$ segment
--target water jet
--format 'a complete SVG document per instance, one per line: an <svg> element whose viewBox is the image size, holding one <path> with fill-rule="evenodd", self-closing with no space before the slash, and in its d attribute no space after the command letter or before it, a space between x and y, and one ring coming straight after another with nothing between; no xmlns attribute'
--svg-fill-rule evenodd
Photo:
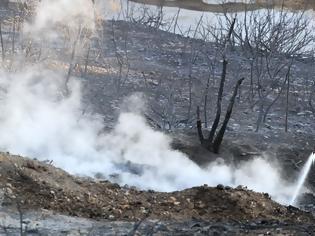
<svg viewBox="0 0 315 236"><path fill-rule="evenodd" d="M294 205L295 204L298 197L304 184L307 177L311 169L311 168L315 161L315 152L312 152L312 153L309 157L307 161L303 167L303 168L298 179L297 185L294 193L290 202L290 205Z"/></svg>

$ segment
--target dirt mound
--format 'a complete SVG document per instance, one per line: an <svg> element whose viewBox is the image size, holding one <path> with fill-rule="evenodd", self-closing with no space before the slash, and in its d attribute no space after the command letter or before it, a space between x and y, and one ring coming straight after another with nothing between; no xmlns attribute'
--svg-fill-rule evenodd
<svg viewBox="0 0 315 236"><path fill-rule="evenodd" d="M124 188L106 181L97 181L90 179L75 177L49 164L3 153L0 156L0 182L3 192L3 198L2 205L15 207L19 206L23 209L46 209L69 215L100 219L121 220L157 219L162 220L188 220L192 219L207 220L223 220L243 221L257 219L275 220L291 222L314 222L314 218L309 214L292 207L285 207L271 200L268 194L255 193L241 187L234 189L220 185L215 188L205 186L169 193L163 193L151 191L142 191L128 187Z"/></svg>

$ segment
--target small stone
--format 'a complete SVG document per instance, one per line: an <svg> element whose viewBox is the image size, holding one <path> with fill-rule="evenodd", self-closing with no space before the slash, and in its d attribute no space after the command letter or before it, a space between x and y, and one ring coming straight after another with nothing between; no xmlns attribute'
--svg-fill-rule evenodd
<svg viewBox="0 0 315 236"><path fill-rule="evenodd" d="M260 224L268 224L268 221L266 220L262 220L261 219Z"/></svg>
<svg viewBox="0 0 315 236"><path fill-rule="evenodd" d="M219 190L224 190L224 186L222 184L218 184L216 188Z"/></svg>
<svg viewBox="0 0 315 236"><path fill-rule="evenodd" d="M270 195L268 193L264 193L264 197L268 199L271 199Z"/></svg>
<svg viewBox="0 0 315 236"><path fill-rule="evenodd" d="M235 188L238 190L246 190L248 188L246 186L240 185Z"/></svg>
<svg viewBox="0 0 315 236"><path fill-rule="evenodd" d="M276 231L277 234L280 234L282 230L281 228L277 228Z"/></svg>
<svg viewBox="0 0 315 236"><path fill-rule="evenodd" d="M7 194L12 195L13 193L12 189L10 188L6 188L6 190Z"/></svg>
<svg viewBox="0 0 315 236"><path fill-rule="evenodd" d="M140 207L140 210L142 214L147 214L148 212L148 210L144 207Z"/></svg>
<svg viewBox="0 0 315 236"><path fill-rule="evenodd" d="M121 207L123 210L128 209L130 209L130 205L128 204L124 204L126 205L122 205Z"/></svg>
<svg viewBox="0 0 315 236"><path fill-rule="evenodd" d="M177 199L174 197L172 196L169 198L171 202L175 202Z"/></svg>
<svg viewBox="0 0 315 236"><path fill-rule="evenodd" d="M225 186L225 188L223 189L227 190L231 190L233 188L229 186Z"/></svg>

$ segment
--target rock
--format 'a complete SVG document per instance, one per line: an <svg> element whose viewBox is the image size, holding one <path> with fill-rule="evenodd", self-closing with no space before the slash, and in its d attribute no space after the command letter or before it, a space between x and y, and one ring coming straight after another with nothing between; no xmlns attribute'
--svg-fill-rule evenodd
<svg viewBox="0 0 315 236"><path fill-rule="evenodd" d="M172 196L168 199L171 199L169 200L173 202L177 200L175 197Z"/></svg>
<svg viewBox="0 0 315 236"><path fill-rule="evenodd" d="M238 190L246 190L247 188L248 187L241 185L239 185L235 188Z"/></svg>
<svg viewBox="0 0 315 236"><path fill-rule="evenodd" d="M190 227L193 228L200 228L201 226L201 224L197 223L194 224Z"/></svg>
<svg viewBox="0 0 315 236"><path fill-rule="evenodd" d="M149 211L144 207L140 207L140 212L143 214L147 214Z"/></svg>
<svg viewBox="0 0 315 236"><path fill-rule="evenodd" d="M25 223L25 228L27 233L31 234L32 233L38 233L40 227L42 227L42 224L41 223L37 221L27 220L27 223Z"/></svg>
<svg viewBox="0 0 315 236"><path fill-rule="evenodd" d="M224 186L221 184L219 184L215 187L219 190L224 190Z"/></svg>
<svg viewBox="0 0 315 236"><path fill-rule="evenodd" d="M271 199L270 195L268 193L264 193L264 197L268 199Z"/></svg>
<svg viewBox="0 0 315 236"><path fill-rule="evenodd" d="M109 214L108 219L112 220L116 218L115 217L114 215L110 215Z"/></svg>
<svg viewBox="0 0 315 236"><path fill-rule="evenodd" d="M13 192L12 189L7 187L6 189L6 193L11 196L12 194L13 196Z"/></svg>
<svg viewBox="0 0 315 236"><path fill-rule="evenodd" d="M121 208L121 209L125 210L130 209L130 205L128 204L124 204L126 205L122 205Z"/></svg>

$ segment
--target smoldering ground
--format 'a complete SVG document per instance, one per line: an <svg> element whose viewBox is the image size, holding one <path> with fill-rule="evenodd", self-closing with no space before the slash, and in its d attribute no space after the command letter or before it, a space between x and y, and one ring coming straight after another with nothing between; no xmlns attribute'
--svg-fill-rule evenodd
<svg viewBox="0 0 315 236"><path fill-rule="evenodd" d="M1 70L0 77L0 146L2 151L6 151L41 160L52 160L55 165L77 175L94 176L98 174L110 179L114 175L118 177L114 180L121 184L126 184L144 189L152 189L160 191L173 191L205 184L212 186L219 184L234 186L245 185L254 190L271 194L275 200L286 203L290 200L294 185L286 182L281 177L281 171L277 164L273 163L262 157L241 163L237 166L228 165L221 161L215 161L204 167L200 167L189 159L186 155L171 148L171 139L166 135L151 128L142 116L139 95L135 95L126 100L116 125L111 132L105 134L103 121L101 116L88 111L82 101L81 84L79 79L72 77L67 85L70 91L67 96L63 93L67 76L64 71L52 71L47 68L49 62L37 63L23 63L23 67L15 70ZM93 5L82 0L82 4L76 4L69 9L69 1L61 0L52 2L47 0L39 4L36 15L33 22L28 22L25 28L25 34L36 42L49 38L49 42L57 41L64 36L61 31L56 31L55 25L69 23L68 27L74 32L87 28L93 32L93 14L86 15L87 10L95 11ZM68 37L76 37L78 33L73 33ZM86 49L78 47L77 53ZM43 34L48 30L50 34Z"/></svg>
<svg viewBox="0 0 315 236"><path fill-rule="evenodd" d="M136 95L123 106L128 107L127 112L122 112L113 130L109 133L103 132L103 122L101 116L86 111L82 99L80 81L74 78L70 82L71 95L65 98L61 92L65 79L63 74L36 67L30 67L23 71L16 73L1 73L0 131L0 145L2 150L43 160L52 160L55 165L64 169L73 174L92 176L99 173L108 178L115 173L119 178L115 180L122 184L126 184L144 189L152 189L160 191L173 191L205 184L212 186L219 184L234 186L243 185L260 192L268 192L278 201L287 202L291 196L294 185L289 184L282 180L278 166L269 162L264 157L241 163L238 167L227 165L221 161L216 161L203 168L198 166L182 153L171 149L171 139L166 135L153 129L147 124L138 109L133 109L139 105Z"/></svg>

